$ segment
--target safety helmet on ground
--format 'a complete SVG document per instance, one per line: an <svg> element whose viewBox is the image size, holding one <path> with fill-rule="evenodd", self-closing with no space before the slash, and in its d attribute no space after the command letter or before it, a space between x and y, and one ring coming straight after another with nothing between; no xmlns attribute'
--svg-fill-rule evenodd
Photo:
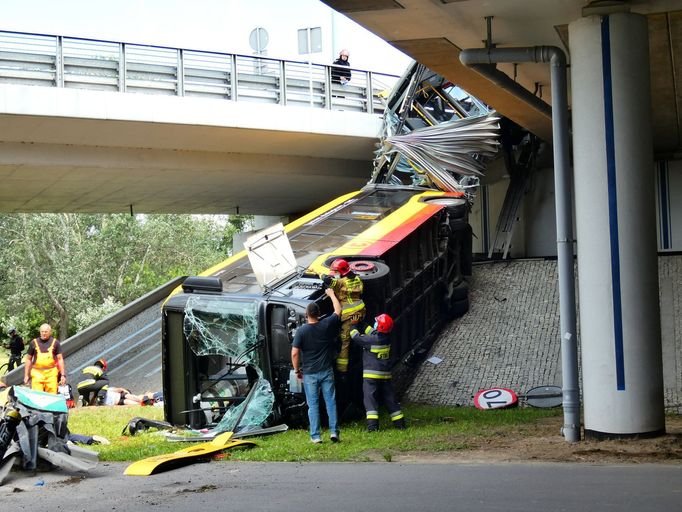
<svg viewBox="0 0 682 512"><path fill-rule="evenodd" d="M11 335L16 333L16 327L12 326L10 326L8 330L8 335Z"/></svg>
<svg viewBox="0 0 682 512"><path fill-rule="evenodd" d="M350 270L350 266L346 260L339 258L333 261L331 265L331 271L338 273L341 276L345 276Z"/></svg>
<svg viewBox="0 0 682 512"><path fill-rule="evenodd" d="M97 360L95 364L99 364L105 372L107 370L107 366L108 368L107 361L103 358L101 358Z"/></svg>
<svg viewBox="0 0 682 512"><path fill-rule="evenodd" d="M393 319L387 314L380 314L375 318L376 324L376 330L381 333L390 333L393 327Z"/></svg>

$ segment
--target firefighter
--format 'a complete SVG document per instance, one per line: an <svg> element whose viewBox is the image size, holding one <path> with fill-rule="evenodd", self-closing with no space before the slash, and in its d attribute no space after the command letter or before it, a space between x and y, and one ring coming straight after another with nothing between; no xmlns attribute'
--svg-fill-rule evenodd
<svg viewBox="0 0 682 512"><path fill-rule="evenodd" d="M60 342L51 335L52 329L49 324L42 324L39 330L40 336L31 341L25 358L24 383L28 384L31 380L31 389L56 394L58 390L58 384L66 385L66 372Z"/></svg>
<svg viewBox="0 0 682 512"><path fill-rule="evenodd" d="M379 402L383 403L388 409L393 426L398 429L405 429L405 423L404 416L395 397L390 366L390 354L391 344L390 333L393 327L393 319L387 314L380 314L375 319L374 327L367 327L364 335L354 328L351 332L352 341L363 349L363 389L364 405L366 410L367 430L371 432L379 429Z"/></svg>
<svg viewBox="0 0 682 512"><path fill-rule="evenodd" d="M326 277L325 282L334 292L342 306L341 321L341 327L339 335L340 341L340 350L336 360L336 369L343 377L347 373L349 363L350 341L350 331L365 318L365 305L362 299L363 284L360 278L352 271L347 261L343 259L335 259L332 263L330 269L330 275Z"/></svg>
<svg viewBox="0 0 682 512"><path fill-rule="evenodd" d="M85 367L82 371L81 379L77 386L78 392L81 397L83 405L96 405L99 397L103 403L108 388L109 380L106 374L108 365L106 359L100 358L93 365Z"/></svg>

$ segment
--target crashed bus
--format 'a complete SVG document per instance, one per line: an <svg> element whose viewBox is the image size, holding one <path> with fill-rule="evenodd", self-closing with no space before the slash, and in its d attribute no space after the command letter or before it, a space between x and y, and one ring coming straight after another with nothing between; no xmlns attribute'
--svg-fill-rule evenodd
<svg viewBox="0 0 682 512"><path fill-rule="evenodd" d="M472 267L472 231L467 218L477 176L496 154L498 118L482 104L424 67L414 64L399 83L387 103L383 136L368 186L335 199L286 226L267 230L245 244L248 248L198 276L190 277L162 306L162 360L165 419L172 424L200 428L221 426L241 403L240 418L249 413L253 424L306 424L307 416L305 397L294 376L290 356L293 337L297 328L305 322L305 308L311 301L319 304L323 317L333 311L322 280L335 258L343 258L363 281L367 320L388 312L395 321L392 337L391 362L397 365L424 353L444 323L468 311L468 281ZM362 357L352 348L347 379L337 385L340 415L351 402L361 403Z"/></svg>

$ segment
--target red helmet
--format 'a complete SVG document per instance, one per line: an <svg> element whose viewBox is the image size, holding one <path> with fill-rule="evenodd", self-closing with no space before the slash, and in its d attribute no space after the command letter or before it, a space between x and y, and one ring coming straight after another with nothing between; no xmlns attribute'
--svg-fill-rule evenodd
<svg viewBox="0 0 682 512"><path fill-rule="evenodd" d="M331 265L331 271L338 273L341 276L345 276L350 271L350 267L347 261L339 258L334 260Z"/></svg>
<svg viewBox="0 0 682 512"><path fill-rule="evenodd" d="M107 370L108 364L107 366L107 361L103 358L101 358L96 361L96 364L99 364L105 372Z"/></svg>
<svg viewBox="0 0 682 512"><path fill-rule="evenodd" d="M378 332L387 334L391 332L393 328L393 319L387 314L380 314L375 318L376 324L376 328Z"/></svg>

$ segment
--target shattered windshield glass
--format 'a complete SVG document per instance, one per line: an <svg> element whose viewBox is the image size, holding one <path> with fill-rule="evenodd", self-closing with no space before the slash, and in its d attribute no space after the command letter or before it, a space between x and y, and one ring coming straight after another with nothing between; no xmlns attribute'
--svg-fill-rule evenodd
<svg viewBox="0 0 682 512"><path fill-rule="evenodd" d="M247 357L247 361L257 363L251 360L253 354L246 354L255 348L258 341L257 318L257 304L253 302L244 302L220 300L213 300L205 296L196 295L189 298L185 306L184 329L185 336L192 351L198 356L220 355L235 358Z"/></svg>
<svg viewBox="0 0 682 512"><path fill-rule="evenodd" d="M263 378L258 359L258 343L257 302L240 301L197 295L187 299L183 328L185 336L192 351L203 359L199 365L201 378L200 407L206 412L208 423L219 422L212 432L247 431L260 428L273 410L274 396L269 382ZM232 402L228 399L245 394L247 366L253 369L258 378L251 387L245 400L237 405L224 407Z"/></svg>
<svg viewBox="0 0 682 512"><path fill-rule="evenodd" d="M213 430L213 432L243 432L258 429L268 417L272 411L274 403L274 396L269 381L260 377L253 387L246 400L237 406L228 409L219 423Z"/></svg>

